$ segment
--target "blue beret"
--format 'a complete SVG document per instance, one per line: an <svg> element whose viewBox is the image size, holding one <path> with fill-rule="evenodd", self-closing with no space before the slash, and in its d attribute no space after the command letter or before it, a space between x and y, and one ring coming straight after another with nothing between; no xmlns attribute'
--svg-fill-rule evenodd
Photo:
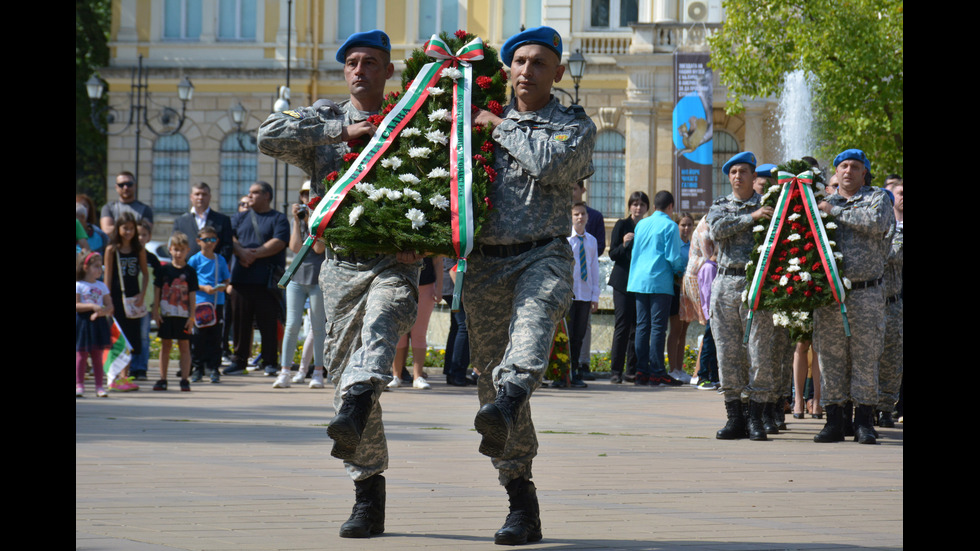
<svg viewBox="0 0 980 551"><path fill-rule="evenodd" d="M846 160L861 160L867 170L870 171L870 162L863 151L859 149L849 149L842 152L835 158L833 164L835 168L837 166L842 162Z"/></svg>
<svg viewBox="0 0 980 551"><path fill-rule="evenodd" d="M339 49L336 56L336 60L341 63L345 62L346 55L346 50L352 47L369 47L381 50L390 54L391 49L390 40L387 34L379 30L374 30L352 34Z"/></svg>
<svg viewBox="0 0 980 551"><path fill-rule="evenodd" d="M757 176L761 177L766 178L772 177L772 170L776 168L776 165L772 164L764 164L756 166L756 170Z"/></svg>
<svg viewBox="0 0 980 551"><path fill-rule="evenodd" d="M727 175L731 167L736 164L742 164L742 163L751 165L754 171L757 163L754 153L746 151L737 154L729 159L723 166L723 173Z"/></svg>
<svg viewBox="0 0 980 551"><path fill-rule="evenodd" d="M513 36L506 41L500 51L501 60L508 68L512 63L514 52L521 46L528 44L539 44L548 48L557 54L560 61L562 54L562 41L560 35L555 29L545 26L541 26L526 30Z"/></svg>

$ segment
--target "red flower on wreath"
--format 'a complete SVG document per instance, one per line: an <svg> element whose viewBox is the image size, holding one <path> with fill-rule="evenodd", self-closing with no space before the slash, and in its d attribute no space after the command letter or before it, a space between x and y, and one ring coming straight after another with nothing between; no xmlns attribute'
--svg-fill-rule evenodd
<svg viewBox="0 0 980 551"><path fill-rule="evenodd" d="M485 141L481 146L481 150L488 153L493 151L493 143L489 141Z"/></svg>
<svg viewBox="0 0 980 551"><path fill-rule="evenodd" d="M804 292L804 296L807 297L811 297L813 294L813 292L809 290L805 291Z"/></svg>
<svg viewBox="0 0 980 551"><path fill-rule="evenodd" d="M503 108L500 103L492 99L488 104L488 110L492 112L494 115L499 116L502 114Z"/></svg>
<svg viewBox="0 0 980 551"><path fill-rule="evenodd" d="M792 286L788 286L787 285L786 290L787 295L792 295L794 289Z"/></svg>
<svg viewBox="0 0 980 551"><path fill-rule="evenodd" d="M488 176L490 181L493 182L496 180L497 174L495 170L491 167L487 165L484 165L483 167Z"/></svg>
<svg viewBox="0 0 980 551"><path fill-rule="evenodd" d="M479 76L476 80L476 84L481 88L485 90L489 88L492 84L492 78L485 76Z"/></svg>
<svg viewBox="0 0 980 551"><path fill-rule="evenodd" d="M819 272L822 268L822 264L819 262L817 262L812 265L811 270L817 272Z"/></svg>
<svg viewBox="0 0 980 551"><path fill-rule="evenodd" d="M792 210L797 213L798 213L802 212L804 208L803 205L795 205Z"/></svg>
<svg viewBox="0 0 980 551"><path fill-rule="evenodd" d="M798 247L794 247L789 250L789 253L795 255L799 254L799 249Z"/></svg>
<svg viewBox="0 0 980 551"><path fill-rule="evenodd" d="M778 294L778 287L773 287L771 290L772 294Z"/></svg>
<svg viewBox="0 0 980 551"><path fill-rule="evenodd" d="M326 181L331 182L331 183L335 181L339 175L337 171L334 171L325 176Z"/></svg>
<svg viewBox="0 0 980 551"><path fill-rule="evenodd" d="M489 198L490 197L484 197L484 201L487 206L488 209L492 211L493 207L492 203Z"/></svg>
<svg viewBox="0 0 980 551"><path fill-rule="evenodd" d="M464 40L466 37L468 33L466 31L462 30L458 30L453 34L460 40Z"/></svg>
<svg viewBox="0 0 980 551"><path fill-rule="evenodd" d="M508 76L506 72L503 68L499 68L501 69L499 71L503 82L507 82L508 80Z"/></svg>
<svg viewBox="0 0 980 551"><path fill-rule="evenodd" d="M478 162L485 165L486 163L486 159L481 155L478 154L473 156L474 161Z"/></svg>
<svg viewBox="0 0 980 551"><path fill-rule="evenodd" d="M351 153L348 153L343 156L343 160L346 162L350 162L358 158L358 153L354 152L349 152Z"/></svg>
<svg viewBox="0 0 980 551"><path fill-rule="evenodd" d="M365 142L359 139L353 139L349 141L348 140L347 144L350 149L357 149L357 148L362 146Z"/></svg>
<svg viewBox="0 0 980 551"><path fill-rule="evenodd" d="M367 120L372 124L376 126L379 126L383 121L385 117L380 114L376 114L374 115L369 116Z"/></svg>
<svg viewBox="0 0 980 551"><path fill-rule="evenodd" d="M809 251L813 249L816 246L811 242L809 242L804 245L804 249L805 251Z"/></svg>
<svg viewBox="0 0 980 551"><path fill-rule="evenodd" d="M822 287L818 286L813 289L815 291L813 292L819 293L823 291Z"/></svg>
<svg viewBox="0 0 980 551"><path fill-rule="evenodd" d="M313 198L309 201L308 200L307 206L311 211L315 210L317 204L321 201L322 197L318 196ZM332 173L336 175L336 172Z"/></svg>

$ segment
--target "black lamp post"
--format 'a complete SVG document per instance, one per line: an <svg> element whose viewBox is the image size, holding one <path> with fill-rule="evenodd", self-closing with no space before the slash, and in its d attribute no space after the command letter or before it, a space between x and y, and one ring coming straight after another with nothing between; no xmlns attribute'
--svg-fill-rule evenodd
<svg viewBox="0 0 980 551"><path fill-rule="evenodd" d="M157 136L171 136L180 131L186 119L186 105L192 99L194 86L186 75L178 85L178 96L182 104L180 113L169 107L163 107L154 118L158 118L163 125L161 129L153 128L149 114L150 94L148 90L149 84L149 72L143 69L143 55L138 57L138 65L132 70L129 113L126 126L116 132L108 132L101 122L101 116L104 114L109 125L116 122L116 109L110 106L99 108L96 104L105 94L105 85L99 77L93 74L86 84L87 92L92 105L92 121L97 130L104 135L119 135L124 133L135 123L135 164L133 170L138 182L139 170L140 144L141 130L144 126Z"/></svg>
<svg viewBox="0 0 980 551"><path fill-rule="evenodd" d="M586 61L585 57L581 54L579 49L577 49L569 58L568 63L569 71L574 82L575 94L575 104L579 104L579 85L585 70Z"/></svg>

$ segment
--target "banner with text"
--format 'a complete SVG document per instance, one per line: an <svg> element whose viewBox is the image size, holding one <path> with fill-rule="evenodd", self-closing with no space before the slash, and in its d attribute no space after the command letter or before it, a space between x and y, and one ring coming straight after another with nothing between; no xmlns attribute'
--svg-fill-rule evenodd
<svg viewBox="0 0 980 551"><path fill-rule="evenodd" d="M713 125L712 94L712 70L708 67L709 53L675 52L674 61L675 105L672 118L672 130L674 150L674 171L673 186L676 211L707 212L712 200L712 168L713 154L712 143Z"/></svg>

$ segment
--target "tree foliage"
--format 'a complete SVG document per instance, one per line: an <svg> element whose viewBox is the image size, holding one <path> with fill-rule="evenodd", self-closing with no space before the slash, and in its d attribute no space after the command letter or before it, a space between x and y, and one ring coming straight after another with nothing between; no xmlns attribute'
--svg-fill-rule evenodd
<svg viewBox="0 0 980 551"><path fill-rule="evenodd" d="M729 91L728 113L737 113L743 109L742 98L760 98L778 95L787 73L801 68L815 77L814 106L820 155L831 157L845 148L861 148L868 154L874 174L903 173L903 0L724 0L726 18L722 30L711 38L712 65Z"/></svg>
<svg viewBox="0 0 980 551"><path fill-rule="evenodd" d="M100 206L105 200L106 170L106 137L99 132L91 122L90 102L86 92L85 83L98 68L106 66L109 61L108 34L111 18L110 0L76 0L76 90L75 94L76 132L76 193L86 193Z"/></svg>

